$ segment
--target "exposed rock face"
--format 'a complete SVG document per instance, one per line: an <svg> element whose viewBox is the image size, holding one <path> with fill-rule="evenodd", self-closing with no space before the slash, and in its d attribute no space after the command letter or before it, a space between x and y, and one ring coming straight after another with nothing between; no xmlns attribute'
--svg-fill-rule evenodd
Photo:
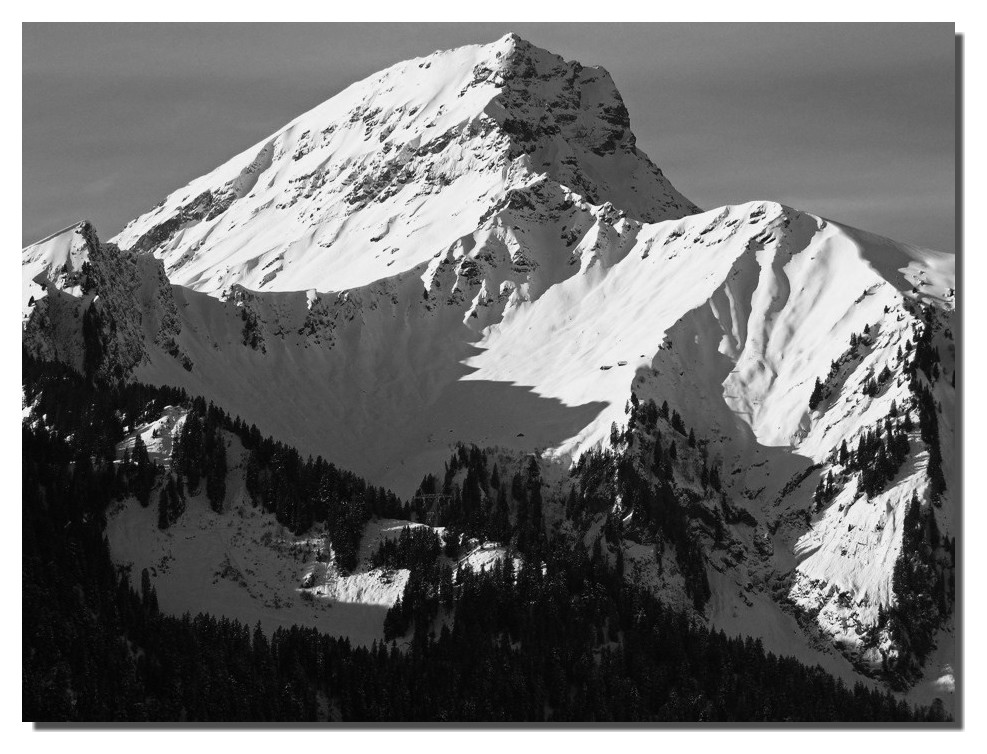
<svg viewBox="0 0 987 754"><path fill-rule="evenodd" d="M115 244L102 244L90 222L83 222L25 250L24 257L43 269L30 282L43 290L35 300L24 326L24 345L37 355L67 361L96 379L126 379L148 359L148 346L152 344L184 362L187 358L180 351L176 339L181 331L181 323L169 282L160 263L150 258L143 259L121 251Z"/></svg>

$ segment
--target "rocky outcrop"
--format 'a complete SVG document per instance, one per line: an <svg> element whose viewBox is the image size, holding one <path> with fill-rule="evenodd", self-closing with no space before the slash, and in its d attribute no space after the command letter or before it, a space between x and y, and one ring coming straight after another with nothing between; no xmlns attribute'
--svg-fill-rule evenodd
<svg viewBox="0 0 987 754"><path fill-rule="evenodd" d="M66 273L64 265L34 279L35 283L44 286L46 295L36 302L24 328L24 344L31 352L46 358L57 358L71 363L94 379L117 380L128 378L136 368L148 361L148 346L150 342L184 363L190 364L175 340L181 331L181 323L169 282L160 263L153 259L142 259L121 250L114 244L101 242L92 223L84 222L66 232L79 236L81 266Z"/></svg>

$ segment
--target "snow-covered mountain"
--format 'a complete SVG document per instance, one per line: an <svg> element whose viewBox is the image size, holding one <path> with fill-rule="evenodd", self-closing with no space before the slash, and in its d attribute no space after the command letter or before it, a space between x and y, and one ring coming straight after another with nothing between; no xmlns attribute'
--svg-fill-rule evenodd
<svg viewBox="0 0 987 754"><path fill-rule="evenodd" d="M460 48L399 64L351 87L168 198L103 244L89 224L78 225L23 250L25 341L32 350L92 373L184 387L290 444L410 496L425 473L439 470L457 440L520 454L535 451L564 470L585 451L611 446L612 428L629 426L628 403L667 402L697 437L695 461L717 469L731 516L684 459L675 470L676 487L692 496L712 594L702 617L729 632L760 635L769 649L811 658L844 677L877 673L908 647L887 628L886 612L904 597L894 592L895 566L910 555L905 523L913 493L938 532L930 558L942 560L956 528L954 257L898 243L775 203L759 201L702 212L678 193L635 144L624 103L606 71L567 62L510 34L493 44ZM877 484L840 451L868 444L875 433L908 435L904 459ZM952 654L951 623L944 621L926 672L932 684L946 677ZM672 598L678 582L656 572L653 558L633 571ZM657 438L649 434L617 444L635 455Z"/></svg>
<svg viewBox="0 0 987 754"><path fill-rule="evenodd" d="M111 240L123 248L152 253L164 260L171 281L220 296L237 284L257 291L341 290L359 287L415 268L496 217L511 203L513 194L548 180L592 204L610 201L635 219L650 221L677 218L695 211L636 146L623 101L606 71L563 60L510 34L492 44L460 48L401 63L350 87L210 173L173 193ZM510 249L522 256L524 247Z"/></svg>

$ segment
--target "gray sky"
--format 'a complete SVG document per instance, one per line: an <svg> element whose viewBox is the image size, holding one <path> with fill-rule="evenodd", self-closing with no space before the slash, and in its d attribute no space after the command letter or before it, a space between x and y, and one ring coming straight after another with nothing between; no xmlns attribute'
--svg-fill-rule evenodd
<svg viewBox="0 0 987 754"><path fill-rule="evenodd" d="M947 251L954 250L954 25L524 24L124 25L23 25L23 243L28 243L83 218L92 220L104 238L190 180L210 170L355 81L400 60L464 44L491 41L512 30L537 45L587 65L602 65L610 71L628 107L637 141L682 192L703 208L769 198L877 233Z"/></svg>

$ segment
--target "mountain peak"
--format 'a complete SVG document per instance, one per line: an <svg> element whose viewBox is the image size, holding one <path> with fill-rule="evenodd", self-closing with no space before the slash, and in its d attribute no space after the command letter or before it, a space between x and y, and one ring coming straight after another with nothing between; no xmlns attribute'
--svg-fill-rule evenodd
<svg viewBox="0 0 987 754"><path fill-rule="evenodd" d="M516 33L517 32L509 31L493 44L506 44L510 45L525 44L530 44Z"/></svg>
<svg viewBox="0 0 987 754"><path fill-rule="evenodd" d="M532 44L513 31L510 31L494 42L493 41L492 46L498 49L506 49L511 50L517 47L532 46Z"/></svg>
<svg viewBox="0 0 987 754"><path fill-rule="evenodd" d="M354 84L223 165L170 195L164 202L129 224L114 240L119 246L162 258L172 282L224 297L235 283L254 290L341 290L357 287L416 268L448 250L506 205L510 193L548 179L572 200L600 206L609 203L633 219L648 222L682 217L698 211L636 146L626 107L610 76L601 68L588 68L541 49L511 33L490 44L466 46L399 63Z"/></svg>

